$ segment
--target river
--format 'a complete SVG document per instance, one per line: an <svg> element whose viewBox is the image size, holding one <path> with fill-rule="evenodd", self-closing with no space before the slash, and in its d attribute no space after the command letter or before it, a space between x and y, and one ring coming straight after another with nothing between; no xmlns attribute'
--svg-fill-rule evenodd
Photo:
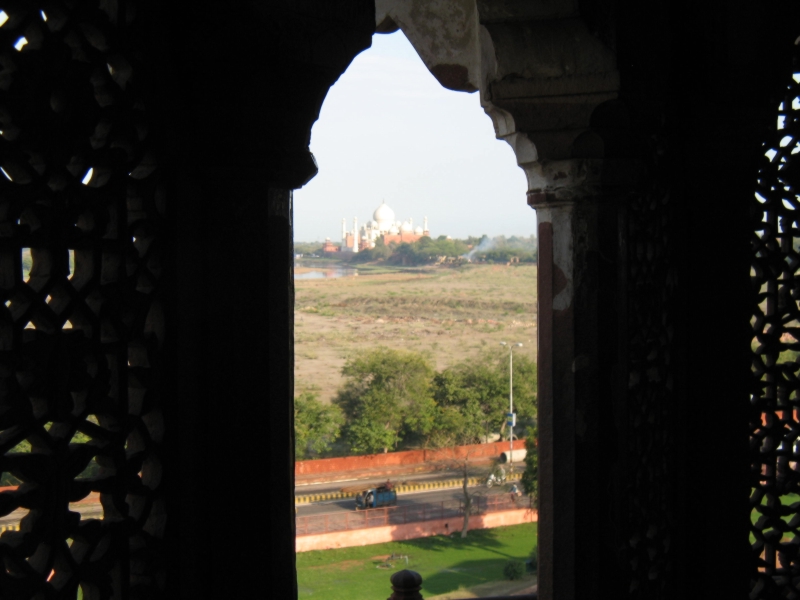
<svg viewBox="0 0 800 600"><path fill-rule="evenodd" d="M301 280L337 278L341 277L358 275L357 269L339 264L313 263L305 262L301 263L295 262L295 271L294 280Z"/></svg>

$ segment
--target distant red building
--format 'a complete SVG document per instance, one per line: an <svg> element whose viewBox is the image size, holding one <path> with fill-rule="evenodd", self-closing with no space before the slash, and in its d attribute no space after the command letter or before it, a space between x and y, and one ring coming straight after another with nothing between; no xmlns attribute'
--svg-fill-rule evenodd
<svg viewBox="0 0 800 600"><path fill-rule="evenodd" d="M332 253L341 251L341 247L331 242L330 238L326 238L326 240L322 248L322 253Z"/></svg>

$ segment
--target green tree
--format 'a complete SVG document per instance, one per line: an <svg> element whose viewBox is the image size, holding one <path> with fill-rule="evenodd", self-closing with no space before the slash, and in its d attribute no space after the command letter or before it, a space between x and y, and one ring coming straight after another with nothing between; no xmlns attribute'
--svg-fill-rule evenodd
<svg viewBox="0 0 800 600"><path fill-rule="evenodd" d="M322 249L323 245L318 242L294 242L294 254L302 254L306 255L315 254L319 255L322 254Z"/></svg>
<svg viewBox="0 0 800 600"><path fill-rule="evenodd" d="M431 381L434 371L429 359L420 354L379 347L359 354L348 360L342 370L345 382L333 402L341 408L345 416L345 438L353 453L386 452L400 442L404 430L412 430L423 436L427 435L432 424L434 404L431 393Z"/></svg>
<svg viewBox="0 0 800 600"><path fill-rule="evenodd" d="M524 492L532 498L533 506L537 506L538 500L538 438L537 431L534 430L529 432L525 442L527 452L524 460L525 464L525 469L521 478L521 482Z"/></svg>
<svg viewBox="0 0 800 600"><path fill-rule="evenodd" d="M295 454L297 459L303 459L324 454L330 450L334 442L340 437L345 418L339 406L323 404L314 392L305 392L295 399L294 408L295 430Z"/></svg>
<svg viewBox="0 0 800 600"><path fill-rule="evenodd" d="M467 362L436 374L434 378L434 397L436 404L436 417L427 440L427 445L434 447L443 447L479 443L487 433L488 423L484 404L480 401L486 396L485 391L476 386L474 380L470 381L468 374L469 366Z"/></svg>
<svg viewBox="0 0 800 600"><path fill-rule="evenodd" d="M498 367L497 361L488 354L475 359L469 360L453 366L437 375L435 382L435 391L434 398L441 407L453 406L461 410L467 419L463 425L477 441L484 436L492 432L501 430L507 410L508 398L508 381L507 370L504 374Z"/></svg>
<svg viewBox="0 0 800 600"><path fill-rule="evenodd" d="M438 416L430 435L430 445L439 447L453 445L452 438L458 439L457 444L477 443L490 433L505 431L509 399L509 360L507 352L485 354L477 358L468 360L453 366L437 374L434 379L434 398L437 404ZM514 409L518 416L515 433L521 437L536 425L536 402L537 374L535 362L525 354L517 353L514 357ZM452 415L447 411L454 409Z"/></svg>
<svg viewBox="0 0 800 600"><path fill-rule="evenodd" d="M447 406L435 405L435 414L430 431L424 441L424 446L432 448L440 448L479 443L483 436L483 415L476 400L471 400L463 407L453 405Z"/></svg>
<svg viewBox="0 0 800 600"><path fill-rule="evenodd" d="M514 411L517 415L517 424L514 431L519 437L523 437L536 428L537 389L537 364L529 355L516 351L513 358L513 397ZM508 354L503 354L497 365L500 370L505 372L505 379L504 390L508 398Z"/></svg>

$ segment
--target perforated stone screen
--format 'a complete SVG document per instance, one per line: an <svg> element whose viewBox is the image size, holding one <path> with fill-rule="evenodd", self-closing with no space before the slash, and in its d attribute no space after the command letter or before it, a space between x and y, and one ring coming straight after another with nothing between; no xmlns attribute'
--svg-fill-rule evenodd
<svg viewBox="0 0 800 600"><path fill-rule="evenodd" d="M777 112L777 127L764 145L765 154L760 168L753 208L753 223L751 279L758 295L751 322L753 330L752 349L753 353L750 425L751 439L751 518L750 541L753 551L751 598L796 598L800 596L800 488L800 362L800 233L800 200L798 193L800 164L800 53L795 45L794 73L787 77L785 93Z"/></svg>
<svg viewBox="0 0 800 600"><path fill-rule="evenodd" d="M167 199L158 165L156 133L148 117L147 76L140 50L145 44L135 1L39 2L20 0L0 3L0 304L0 468L5 482L20 486L0 492L0 516L25 514L19 531L7 531L0 536L0 591L8 598L72 598L80 585L86 598L158 597L163 585L161 546L165 522L161 448L164 430L157 384L164 323L162 311L162 245ZM98 491L103 512L95 518L82 518L73 504L93 493Z"/></svg>

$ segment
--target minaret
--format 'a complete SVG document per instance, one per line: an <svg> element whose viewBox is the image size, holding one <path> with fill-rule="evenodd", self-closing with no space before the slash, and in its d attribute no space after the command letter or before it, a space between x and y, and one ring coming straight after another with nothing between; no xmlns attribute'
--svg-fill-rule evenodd
<svg viewBox="0 0 800 600"><path fill-rule="evenodd" d="M341 248L342 252L347 250L346 243L347 234L346 229L346 220L344 217L342 220L342 233Z"/></svg>
<svg viewBox="0 0 800 600"><path fill-rule="evenodd" d="M359 235L357 217L354 217L353 224L354 222L353 231L353 252L356 253L359 251Z"/></svg>
<svg viewBox="0 0 800 600"><path fill-rule="evenodd" d="M409 218L409 224L411 228L412 233L413 231L413 218Z"/></svg>
<svg viewBox="0 0 800 600"><path fill-rule="evenodd" d="M423 222L423 234L425 235L429 235L428 224L428 220L427 216L425 216Z"/></svg>

